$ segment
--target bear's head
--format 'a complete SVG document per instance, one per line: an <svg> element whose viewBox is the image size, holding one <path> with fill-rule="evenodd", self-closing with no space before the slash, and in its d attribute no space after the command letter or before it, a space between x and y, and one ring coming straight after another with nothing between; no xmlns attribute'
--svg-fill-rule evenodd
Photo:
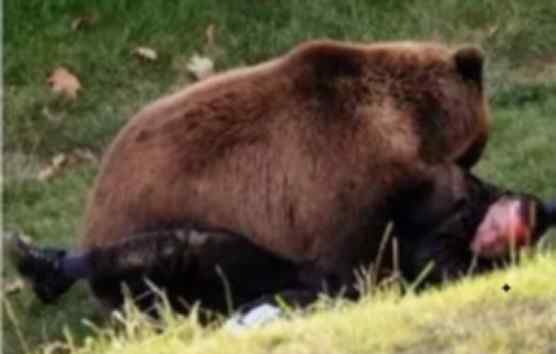
<svg viewBox="0 0 556 354"><path fill-rule="evenodd" d="M375 113L366 116L375 121L377 108L391 113L393 108L398 117L384 117L398 124L406 118L417 138L418 144L418 154L421 160L433 163L455 162L465 168L470 168L478 161L486 144L489 130L489 114L488 103L485 96L483 75L484 59L483 53L475 47L465 46L455 49L433 42L390 42L366 44L356 44L322 40L305 43L295 50L293 56L310 67L310 78L303 81L312 83L310 93L317 92L328 107L337 107L333 112L353 110L351 115L356 116L355 107Z"/></svg>
<svg viewBox="0 0 556 354"><path fill-rule="evenodd" d="M387 85L403 111L407 111L414 119L414 126L420 139L420 155L426 162L454 162L465 168L471 168L479 159L487 142L489 130L489 109L484 90L484 80L483 76L484 58L483 53L475 47L462 47L454 50L436 44L416 43L405 48L398 49L392 56L386 56L383 62L390 79Z"/></svg>

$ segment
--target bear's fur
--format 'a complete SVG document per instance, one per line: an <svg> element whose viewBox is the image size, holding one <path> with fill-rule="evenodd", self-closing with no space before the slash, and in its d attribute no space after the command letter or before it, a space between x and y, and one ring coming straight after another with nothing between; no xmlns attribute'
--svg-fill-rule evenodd
<svg viewBox="0 0 556 354"><path fill-rule="evenodd" d="M477 161L487 140L489 116L483 88L483 56L477 49L468 47L453 50L437 43L404 42L365 44L354 44L324 40L304 43L282 56L262 64L217 75L155 102L138 113L120 132L105 154L88 209L82 248L98 248L145 231L175 227L192 222L204 228L248 236L256 245L294 262L313 262L318 269L335 274L341 278L349 277L353 266L375 256L392 207L401 195L429 180L436 164L454 162L467 169Z"/></svg>

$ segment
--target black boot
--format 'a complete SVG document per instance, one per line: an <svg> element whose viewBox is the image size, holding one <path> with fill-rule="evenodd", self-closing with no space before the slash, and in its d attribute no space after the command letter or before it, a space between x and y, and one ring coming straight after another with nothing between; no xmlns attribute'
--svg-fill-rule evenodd
<svg viewBox="0 0 556 354"><path fill-rule="evenodd" d="M31 242L18 235L14 235L8 240L12 257L18 270L22 276L29 280L34 291L41 301L47 303L51 303L55 301L75 283L75 279L69 278L63 273L62 264L62 260L67 252L61 249L47 248L42 248L32 245Z"/></svg>

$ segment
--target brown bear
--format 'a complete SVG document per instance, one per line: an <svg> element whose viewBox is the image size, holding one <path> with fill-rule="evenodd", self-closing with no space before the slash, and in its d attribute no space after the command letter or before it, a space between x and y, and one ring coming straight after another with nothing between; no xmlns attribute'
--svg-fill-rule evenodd
<svg viewBox="0 0 556 354"><path fill-rule="evenodd" d="M318 271L309 263L295 263L256 246L247 237L228 233L200 230L187 224L178 228L137 234L102 247L85 251L66 250L58 248L40 248L20 238L10 243L17 269L29 280L36 295L44 302L52 303L80 279L100 281L111 285L114 290L123 282L134 290L144 287L144 277L165 288L168 300L174 309L187 311L193 303L200 303L204 310L224 312L240 305L240 313L261 304L274 304L277 296L293 305L310 304L322 291L354 299L361 295L353 283L343 283L331 290L326 274ZM373 265L374 282L383 277L399 276L410 282L420 279L419 287L466 274L481 272L503 265L511 259L512 251L535 243L546 230L556 222L556 202L544 203L534 196L507 191L481 181L464 169L451 165L438 167L435 180L422 188L393 213L394 228L393 234L398 242L381 243L381 256L367 262ZM138 305L145 310L153 308L154 295L142 293L136 299ZM424 278L422 271L427 268L431 269Z"/></svg>
<svg viewBox="0 0 556 354"><path fill-rule="evenodd" d="M438 43L406 42L359 44L323 40L303 43L287 54L262 64L217 75L155 102L138 113L120 132L105 154L87 212L82 249L98 249L145 231L173 228L192 223L204 229L246 236L256 245L290 261L311 263L320 271L335 275L343 282L350 277L354 266L375 257L381 238L394 206L434 177L434 165L452 162L469 169L478 159L487 140L489 116L483 88L483 56L478 49L467 47L453 50ZM93 289L97 296L108 302L116 290L115 285L93 280Z"/></svg>

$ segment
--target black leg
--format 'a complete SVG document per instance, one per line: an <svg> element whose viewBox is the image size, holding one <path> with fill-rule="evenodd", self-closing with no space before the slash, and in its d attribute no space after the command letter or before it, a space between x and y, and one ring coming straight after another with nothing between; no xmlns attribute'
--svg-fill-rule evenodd
<svg viewBox="0 0 556 354"><path fill-rule="evenodd" d="M168 299L175 309L187 312L193 304L199 302L203 308L223 313L229 313L239 306L255 300L265 294L275 293L287 288L296 288L300 286L298 276L299 266L256 246L245 237L229 233L186 228L167 231L160 231L133 237L120 244L115 244L108 248L93 250L91 254L91 265L94 275L90 280L94 292L108 307L117 307L123 302L121 283L126 283L142 309L152 307L154 299L151 289L145 281L147 277L153 284L166 292Z"/></svg>
<svg viewBox="0 0 556 354"><path fill-rule="evenodd" d="M25 275L31 279L36 293L41 299L51 302L60 296L79 278L90 279L93 291L100 301L110 308L119 307L123 302L122 284L126 284L140 308L146 310L151 309L156 297L146 279L159 288L165 291L171 304L178 310L188 311L193 303L200 302L202 307L219 312L228 313L246 304L271 300L266 294L280 294L286 303L304 306L316 298L316 292L308 290L283 290L288 289L314 289L300 278L300 272L306 268L277 256L253 244L245 237L229 233L185 228L156 231L133 236L103 248L92 249L81 253L41 248L26 244L24 248L27 267ZM45 272L44 259L55 260L56 267L51 267Z"/></svg>
<svg viewBox="0 0 556 354"><path fill-rule="evenodd" d="M20 274L29 280L34 291L41 301L48 303L54 302L58 297L72 286L77 279L67 276L63 273L61 264L67 252L65 250L53 248L41 248L34 245L27 239L17 234L13 234L6 237L4 244L7 248L11 258Z"/></svg>

